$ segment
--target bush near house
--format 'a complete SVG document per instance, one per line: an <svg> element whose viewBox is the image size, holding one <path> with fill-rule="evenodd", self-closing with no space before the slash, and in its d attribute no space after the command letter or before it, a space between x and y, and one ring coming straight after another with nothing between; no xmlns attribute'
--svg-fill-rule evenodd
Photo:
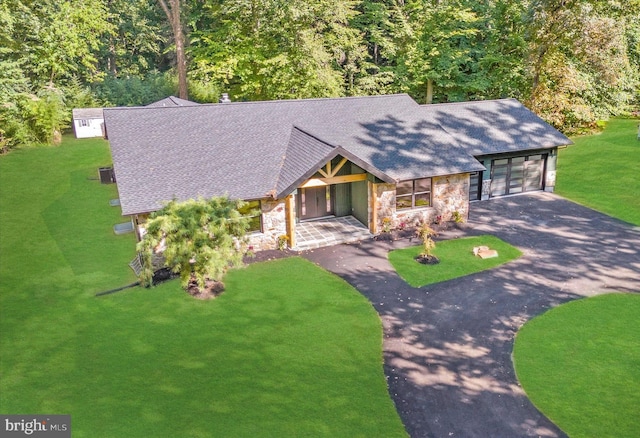
<svg viewBox="0 0 640 438"><path fill-rule="evenodd" d="M223 196L209 199L190 199L182 202L170 201L160 210L151 214L150 218L145 224L146 233L137 246L142 261L143 269L140 275L141 283L146 286L151 286L153 282L154 267L153 261L154 255L161 252L165 267L180 275L182 286L187 291L194 289L193 293L208 298L214 297L214 289L224 290L222 279L229 269L242 266L245 252L244 237L249 224L249 218L239 213L244 204L241 200L233 200Z"/></svg>

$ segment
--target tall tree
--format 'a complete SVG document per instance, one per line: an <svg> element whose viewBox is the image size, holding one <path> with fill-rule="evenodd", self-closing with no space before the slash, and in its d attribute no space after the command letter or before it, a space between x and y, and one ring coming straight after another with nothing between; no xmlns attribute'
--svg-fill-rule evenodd
<svg viewBox="0 0 640 438"><path fill-rule="evenodd" d="M421 0L400 1L396 0L364 0L356 6L359 14L352 19L352 26L363 35L369 56L369 63L364 64L365 70L361 71L357 79L359 90L365 94L380 94L407 91L406 59L417 43L418 29L424 15Z"/></svg>
<svg viewBox="0 0 640 438"><path fill-rule="evenodd" d="M2 132L0 142L5 149L28 143L49 143L60 137L60 132L68 123L71 111L66 105L67 97L65 87L78 88L73 86L78 81L84 84L99 78L102 74L98 67L97 57L105 37L114 30L107 20L108 15L102 0L44 0L37 2L30 0L5 0L0 6L0 116Z"/></svg>
<svg viewBox="0 0 640 438"><path fill-rule="evenodd" d="M556 126L568 131L590 124L613 113L626 106L638 85L638 66L633 64L629 58L627 20L631 16L638 17L638 2L629 2L626 8L616 8L614 2L579 0L531 0L527 19L527 36L531 85L530 97L528 103L531 108Z"/></svg>
<svg viewBox="0 0 640 438"><path fill-rule="evenodd" d="M441 0L435 3L425 2L424 12L418 27L418 42L408 60L408 69L412 80L411 91L419 100L430 102L434 99L439 102L467 100L484 96L491 85L491 80L483 62L488 55L490 32L493 21L491 14L492 10L487 1L453 0Z"/></svg>
<svg viewBox="0 0 640 438"><path fill-rule="evenodd" d="M14 54L22 59L25 75L35 84L59 84L75 76L79 77L88 82L100 76L96 55L99 51L106 35L113 31L113 27L107 20L108 14L103 0L45 0L37 2L30 0L5 0L16 19L12 28L12 35Z"/></svg>
<svg viewBox="0 0 640 438"><path fill-rule="evenodd" d="M230 1L206 0L204 7L205 13L195 25L197 29L192 35L193 74L203 80L208 80L220 84L236 99L262 100L267 99L336 96L347 94L366 54L359 33L349 25L355 13L351 3L346 0L309 1L301 0L234 0Z"/></svg>
<svg viewBox="0 0 640 438"><path fill-rule="evenodd" d="M523 18L526 10L526 5L524 1L504 0L493 0L487 10L491 17L483 31L485 35L483 43L486 47L484 56L480 61L480 70L485 71L489 84L488 88L476 98L490 98L513 97L521 99L526 95L528 89L526 64L525 60L527 56L527 46L525 38L525 26Z"/></svg>
<svg viewBox="0 0 640 438"><path fill-rule="evenodd" d="M99 58L101 70L114 77L143 77L153 70L163 70L162 47L166 40L162 24L165 20L164 13L159 11L155 0L106 0L109 13L108 20L114 27L114 32L109 34Z"/></svg>
<svg viewBox="0 0 640 438"><path fill-rule="evenodd" d="M176 66L178 77L178 93L180 98L184 99L188 99L187 68L187 61L185 51L185 42L186 40L181 17L181 0L157 0L164 12L171 27L174 40L176 57Z"/></svg>

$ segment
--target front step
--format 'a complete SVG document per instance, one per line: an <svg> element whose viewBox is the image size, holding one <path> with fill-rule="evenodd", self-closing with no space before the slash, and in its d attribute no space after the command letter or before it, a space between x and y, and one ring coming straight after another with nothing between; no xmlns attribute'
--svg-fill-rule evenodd
<svg viewBox="0 0 640 438"><path fill-rule="evenodd" d="M297 245L293 249L297 251L301 251L347 243L352 243L370 239L374 236L366 230L362 230L354 233L348 236L333 235L322 238L310 240L297 240Z"/></svg>

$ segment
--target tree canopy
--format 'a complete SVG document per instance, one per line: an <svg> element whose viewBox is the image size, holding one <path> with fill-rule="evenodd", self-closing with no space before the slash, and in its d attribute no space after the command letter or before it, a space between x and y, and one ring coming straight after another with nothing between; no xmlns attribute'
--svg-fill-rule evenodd
<svg viewBox="0 0 640 438"><path fill-rule="evenodd" d="M517 97L552 124L568 133L593 125L598 120L639 107L640 98L640 0L203 0L6 0L0 4L0 148L6 150L24 143L52 143L68 125L73 106L144 105L170 94L188 95L195 101L215 101L222 91L236 100L255 100L365 95L407 92L420 103Z"/></svg>
<svg viewBox="0 0 640 438"><path fill-rule="evenodd" d="M245 252L243 238L249 225L249 218L238 211L243 206L243 202L225 197L215 197L210 199L189 200L182 202L172 201L160 210L153 213L145 225L145 233L143 239L138 243L137 248L142 260L143 269L140 278L143 285L151 285L155 268L154 261L160 257L163 266L180 275L182 285L186 290L191 281L195 281L200 289L204 289L207 280L221 281L225 273L232 267L240 266Z"/></svg>

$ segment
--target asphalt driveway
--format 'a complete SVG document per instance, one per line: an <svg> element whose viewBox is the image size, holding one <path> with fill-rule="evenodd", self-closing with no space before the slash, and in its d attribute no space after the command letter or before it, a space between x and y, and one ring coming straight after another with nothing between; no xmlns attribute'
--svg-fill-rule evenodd
<svg viewBox="0 0 640 438"><path fill-rule="evenodd" d="M351 245L342 245L309 251L304 256L345 279L370 299L381 316L384 326L384 366L391 395L411 437L514 437L529 436L560 437L566 435L530 403L517 381L511 357L514 335L526 321L550 308L574 299L613 291L640 292L640 230L549 193L536 193L471 204L470 221L463 230L452 230L441 234L440 239L491 233L519 248L525 253L521 258L502 267L435 285L413 288L400 279L387 261L387 254L391 249L418 243L369 241Z"/></svg>

